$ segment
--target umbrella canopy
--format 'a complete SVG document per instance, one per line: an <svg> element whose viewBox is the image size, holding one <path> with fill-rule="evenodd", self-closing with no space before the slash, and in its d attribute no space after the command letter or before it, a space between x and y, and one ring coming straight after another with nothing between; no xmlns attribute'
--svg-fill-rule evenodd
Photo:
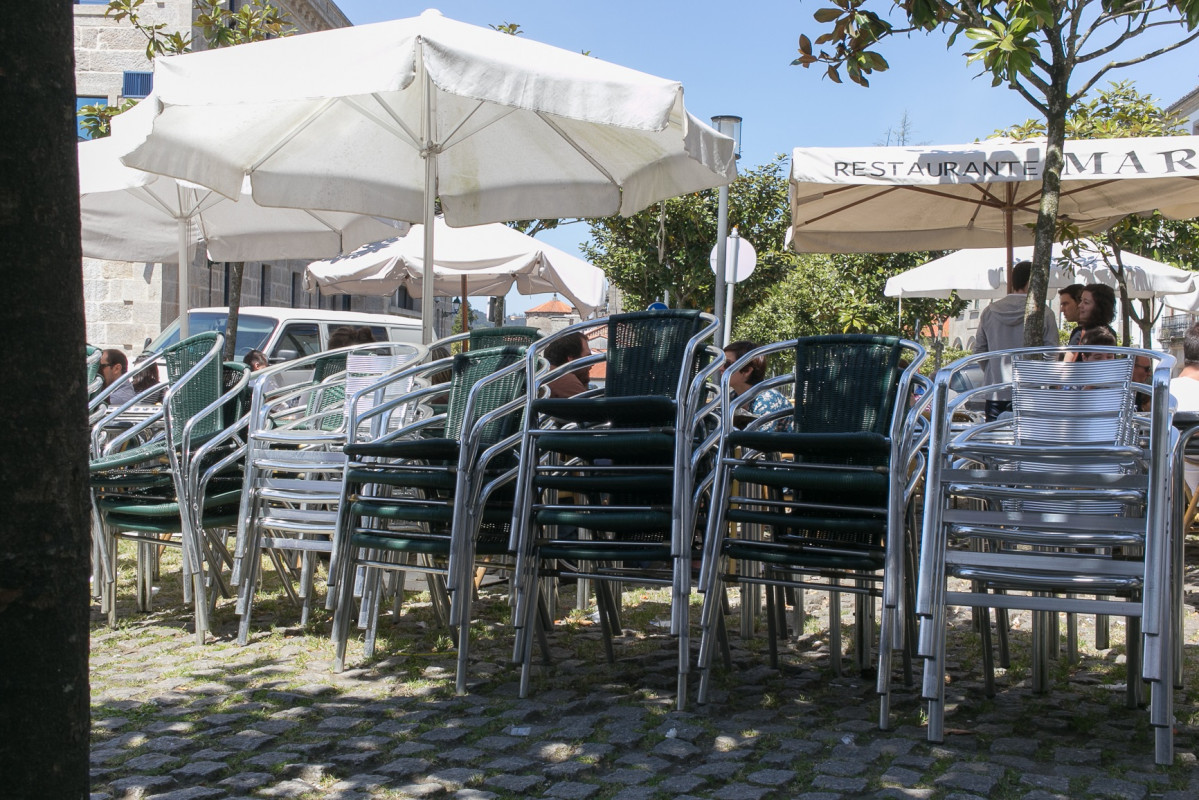
<svg viewBox="0 0 1199 800"><path fill-rule="evenodd" d="M514 284L523 295L555 291L568 299L587 318L603 301L603 272L587 262L500 223L464 228L449 228L440 217L435 222L435 294L444 296L459 295L465 278L469 296L492 296L506 294ZM423 229L418 224L404 237L366 245L350 254L310 264L305 275L305 286L310 290L317 285L325 293L384 295L404 286L413 297L423 297Z"/></svg>
<svg viewBox="0 0 1199 800"><path fill-rule="evenodd" d="M138 129L148 130L150 117L137 106L114 120L114 133L108 138L78 143L82 252L89 258L190 264L189 249L203 242L211 259L221 261L310 258L340 254L366 243L407 231L409 224L346 212L324 212L260 206L250 197L248 180L233 201L203 186L126 167L119 158L128 151ZM180 280L180 324L186 322L186 280Z"/></svg>
<svg viewBox="0 0 1199 800"><path fill-rule="evenodd" d="M1007 294L1006 283L1007 252L1005 248L962 250L931 261L888 279L884 292L887 297L919 297L948 298L954 290L962 299L998 298ZM1121 255L1129 298L1138 299L1160 298L1190 291L1195 288L1194 274L1132 253L1122 251ZM1060 244L1055 246L1049 286L1054 290L1073 283L1101 283L1117 288L1117 281L1101 250L1093 243L1085 243L1080 254L1071 259L1063 258ZM1031 260L1033 247L1021 247L1014 250L1015 260Z"/></svg>
<svg viewBox="0 0 1199 800"><path fill-rule="evenodd" d="M1031 244L1039 205L1046 141L990 140L973 144L924 147L797 148L793 153L790 190L792 216L791 247L798 252L893 252ZM1199 213L1199 136L1066 141L1059 216L1087 231L1102 231L1127 214L1159 210L1173 218L1188 218Z"/></svg>
<svg viewBox="0 0 1199 800"><path fill-rule="evenodd" d="M199 183L231 197L239 191L243 175L250 174L254 199L266 205L353 211L425 224L425 281L433 282L432 229L434 198L439 199L447 221L456 227L527 218L631 214L658 200L725 184L735 176L733 142L686 112L681 85L571 52L444 18L428 10L420 17L303 35L156 60L154 102L158 112L149 138L125 158L128 165ZM432 303L423 308L425 337L432 337Z"/></svg>

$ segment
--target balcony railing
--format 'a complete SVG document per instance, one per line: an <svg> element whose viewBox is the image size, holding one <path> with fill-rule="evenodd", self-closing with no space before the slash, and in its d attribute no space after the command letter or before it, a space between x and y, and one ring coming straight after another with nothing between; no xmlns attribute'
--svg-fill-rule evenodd
<svg viewBox="0 0 1199 800"><path fill-rule="evenodd" d="M1163 318L1161 324L1160 338L1165 341L1183 338L1187 330L1193 323L1192 315L1186 314L1179 314Z"/></svg>

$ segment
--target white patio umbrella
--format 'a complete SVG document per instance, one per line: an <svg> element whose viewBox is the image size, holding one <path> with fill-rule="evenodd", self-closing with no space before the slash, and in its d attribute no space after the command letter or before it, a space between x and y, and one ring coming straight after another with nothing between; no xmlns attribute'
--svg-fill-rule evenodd
<svg viewBox="0 0 1199 800"><path fill-rule="evenodd" d="M186 336L187 282L185 278L190 249L203 242L211 259L221 261L310 258L340 254L366 243L407 231L409 224L346 212L325 212L260 206L250 197L248 181L234 201L205 187L130 168L121 163L120 156L129 150L132 134L142 123L148 131L149 117L136 107L114 119L113 136L78 144L82 255L113 260L180 263L179 289L180 323Z"/></svg>
<svg viewBox="0 0 1199 800"><path fill-rule="evenodd" d="M151 135L125 159L131 166L203 184L231 197L239 191L243 175L250 174L254 199L265 205L345 210L425 224L425 281L433 282L433 212L436 198L451 226L545 217L629 215L661 199L725 184L735 176L733 142L686 112L681 85L579 54L451 20L429 10L419 17L328 31L155 60L155 102L158 112ZM423 303L425 337L432 338L432 302Z"/></svg>
<svg viewBox="0 0 1199 800"><path fill-rule="evenodd" d="M589 317L602 302L604 272L585 261L500 223L450 229L440 217L434 222L436 248L434 294L445 296L459 295L465 279L466 293L471 296L505 295L514 285L522 295L556 291L576 307L582 316ZM423 226L417 225L405 236L363 246L347 255L311 263L305 273L305 285L310 291L318 285L322 292L336 294L387 295L404 286L413 297L423 297Z"/></svg>
<svg viewBox="0 0 1199 800"><path fill-rule="evenodd" d="M917 297L948 298L954 290L962 299L999 298L1007 294L1006 275L1007 252L1005 248L963 249L889 278L883 293L889 297ZM1188 292L1195 288L1194 273L1173 267L1133 253L1121 252L1128 297L1135 299L1157 299ZM1101 283L1117 288L1117 280L1102 251L1093 243L1086 243L1079 254L1071 259L1063 258L1061 245L1055 245L1049 286L1054 290L1073 283ZM1021 247L1014 250L1015 261L1031 260L1033 247ZM1114 264L1114 257L1108 252L1107 257Z"/></svg>
<svg viewBox="0 0 1199 800"><path fill-rule="evenodd" d="M797 252L885 252L1031 245L1040 198L1045 151L1045 141L990 140L973 144L922 147L798 148L793 153L790 186L792 218L790 245ZM1101 231L1128 214L1158 209L1171 218L1189 218L1199 211L1199 136L1066 141L1059 216L1086 231Z"/></svg>

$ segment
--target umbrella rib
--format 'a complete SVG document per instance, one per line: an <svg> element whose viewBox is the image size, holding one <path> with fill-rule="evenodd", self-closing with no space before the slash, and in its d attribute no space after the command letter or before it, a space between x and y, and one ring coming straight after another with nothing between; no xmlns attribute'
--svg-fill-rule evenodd
<svg viewBox="0 0 1199 800"><path fill-rule="evenodd" d="M247 172L252 172L258 169L281 149L288 144L297 136L324 114L333 104L337 102L337 98L331 98L326 100L312 113L308 115L283 136L259 158L250 166Z"/></svg>
<svg viewBox="0 0 1199 800"><path fill-rule="evenodd" d="M383 111L400 129L409 139L409 144L418 150L421 148L419 135L410 129L401 117L397 115L393 109L385 103L378 94L374 92L371 96ZM393 132L387 125L368 109L363 106L353 98L343 98L345 102L364 116L369 120L377 124L386 131Z"/></svg>
<svg viewBox="0 0 1199 800"><path fill-rule="evenodd" d="M857 206L871 201L903 188L898 186L890 186L879 192L871 194L866 197L860 198L844 205L831 210L819 216L809 219L805 219L802 225L807 225L821 221L831 216L834 216ZM853 186L834 190L824 193L825 196L847 191L852 188L857 188L862 185L858 184Z"/></svg>
<svg viewBox="0 0 1199 800"><path fill-rule="evenodd" d="M482 127L476 128L465 135L458 141L452 141L454 138L484 105L484 101L479 101L462 119L449 134L444 137L438 145L438 152L442 152L467 140L487 127L496 123L518 110L514 107L506 107L504 113L492 120Z"/></svg>
<svg viewBox="0 0 1199 800"><path fill-rule="evenodd" d="M606 168L597 161L593 156L580 146L557 124L542 112L535 112L537 117L554 131L613 185L619 185L619 183Z"/></svg>

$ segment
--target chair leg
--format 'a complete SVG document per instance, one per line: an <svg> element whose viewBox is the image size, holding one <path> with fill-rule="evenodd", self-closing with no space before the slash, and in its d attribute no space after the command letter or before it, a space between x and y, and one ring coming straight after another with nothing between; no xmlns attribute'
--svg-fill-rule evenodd
<svg viewBox="0 0 1199 800"><path fill-rule="evenodd" d="M1108 615L1096 615L1095 620L1095 646L1097 650L1105 650L1110 648L1110 620Z"/></svg>
<svg viewBox="0 0 1199 800"><path fill-rule="evenodd" d="M776 607L776 596L775 587L765 586L767 631L769 651L769 662L772 669L779 669L778 650L778 633L777 629L778 617Z"/></svg>
<svg viewBox="0 0 1199 800"><path fill-rule="evenodd" d="M614 650L612 640L613 635L612 622L610 615L610 600L609 596L611 589L607 581L595 581L597 610L603 638L605 653L608 664L615 664Z"/></svg>
<svg viewBox="0 0 1199 800"><path fill-rule="evenodd" d="M986 697L991 698L996 696L995 679L995 662L991 630L991 618L990 609L983 607L978 609L981 613L980 618L981 626L979 631L980 635L982 664L984 676L984 692Z"/></svg>
<svg viewBox="0 0 1199 800"><path fill-rule="evenodd" d="M843 673L842 660L841 604L841 592L832 590L829 594L829 637L830 659L834 674L840 677Z"/></svg>

